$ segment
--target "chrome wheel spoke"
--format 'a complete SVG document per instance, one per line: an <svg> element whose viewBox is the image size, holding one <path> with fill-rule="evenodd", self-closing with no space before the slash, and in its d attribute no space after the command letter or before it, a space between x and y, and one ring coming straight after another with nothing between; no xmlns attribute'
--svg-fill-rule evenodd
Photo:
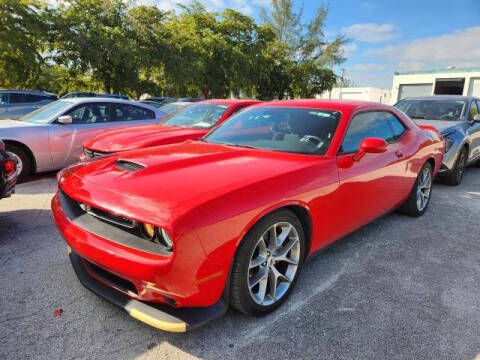
<svg viewBox="0 0 480 360"><path fill-rule="evenodd" d="M262 268L262 269L258 271L256 275L255 275L250 279L249 284L250 289L254 287L258 284L263 280L267 280L268 270L267 268Z"/></svg>
<svg viewBox="0 0 480 360"><path fill-rule="evenodd" d="M296 274L300 260L300 242L297 230L292 224L285 222L279 222L269 227L259 239L252 253L249 264L248 271L248 287L252 298L257 304L265 306L272 305L286 294Z"/></svg>

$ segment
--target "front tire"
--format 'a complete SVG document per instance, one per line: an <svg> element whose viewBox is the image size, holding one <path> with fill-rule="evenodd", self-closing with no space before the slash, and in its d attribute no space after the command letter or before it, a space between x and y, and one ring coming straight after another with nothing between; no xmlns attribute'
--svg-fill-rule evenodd
<svg viewBox="0 0 480 360"><path fill-rule="evenodd" d="M451 186L457 186L460 184L463 177L465 167L467 162L468 156L467 148L463 147L452 170L448 173L447 173L443 179L445 184Z"/></svg>
<svg viewBox="0 0 480 360"><path fill-rule="evenodd" d="M416 217L422 216L426 211L430 201L431 195L432 186L433 178L433 169L431 163L426 163L420 171L413 188L407 201L400 207L399 211L404 214L409 216Z"/></svg>
<svg viewBox="0 0 480 360"><path fill-rule="evenodd" d="M22 182L26 180L27 177L31 174L32 170L32 163L31 159L25 151L24 149L15 145L10 144L6 144L6 149L5 147L6 152L13 156L17 161L17 174L18 182Z"/></svg>
<svg viewBox="0 0 480 360"><path fill-rule="evenodd" d="M298 218L290 210L282 209L266 216L262 219L246 234L239 247L233 261L231 284L231 305L239 311L251 316L260 316L270 313L280 306L287 298L295 284L305 257L305 237L303 228Z"/></svg>

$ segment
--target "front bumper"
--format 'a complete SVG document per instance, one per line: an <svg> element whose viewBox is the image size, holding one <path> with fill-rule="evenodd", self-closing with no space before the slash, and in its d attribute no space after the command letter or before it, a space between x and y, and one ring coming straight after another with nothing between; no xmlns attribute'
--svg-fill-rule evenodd
<svg viewBox="0 0 480 360"><path fill-rule="evenodd" d="M83 259L69 248L69 256L74 270L81 283L89 290L124 310L131 316L151 326L165 331L174 332L184 332L194 329L223 316L226 312L228 308L227 303L221 300L209 307L185 308L176 309L166 305L147 303L133 299L119 292L90 276Z"/></svg>

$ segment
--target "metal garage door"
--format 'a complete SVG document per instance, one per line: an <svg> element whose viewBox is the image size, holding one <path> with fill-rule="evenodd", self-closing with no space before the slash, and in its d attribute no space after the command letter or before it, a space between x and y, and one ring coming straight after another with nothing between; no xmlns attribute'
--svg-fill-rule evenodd
<svg viewBox="0 0 480 360"><path fill-rule="evenodd" d="M429 83L431 84L416 84L400 85L399 90L398 100L408 97L428 96L432 95L433 84Z"/></svg>
<svg viewBox="0 0 480 360"><path fill-rule="evenodd" d="M473 96L480 97L480 78L472 78L470 81L469 92L469 96Z"/></svg>

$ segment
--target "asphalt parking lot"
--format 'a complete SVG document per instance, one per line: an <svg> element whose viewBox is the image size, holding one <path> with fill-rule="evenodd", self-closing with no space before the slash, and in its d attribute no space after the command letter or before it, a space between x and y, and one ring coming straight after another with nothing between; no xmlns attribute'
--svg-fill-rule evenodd
<svg viewBox="0 0 480 360"><path fill-rule="evenodd" d="M171 334L159 331L141 323L88 291L77 281L67 257L65 245L54 225L50 213L50 200L56 188L55 176L42 176L17 187L17 193L12 198L0 200L0 359L95 359L167 359L200 358L223 359L245 358L266 359L294 358L337 359L474 359L480 351L480 168L468 168L461 186L456 188L435 184L432 202L426 215L418 220L391 213L349 236L327 251L312 258L306 263L296 288L289 300L276 312L264 318L249 318L233 311L220 320L187 334Z"/></svg>

